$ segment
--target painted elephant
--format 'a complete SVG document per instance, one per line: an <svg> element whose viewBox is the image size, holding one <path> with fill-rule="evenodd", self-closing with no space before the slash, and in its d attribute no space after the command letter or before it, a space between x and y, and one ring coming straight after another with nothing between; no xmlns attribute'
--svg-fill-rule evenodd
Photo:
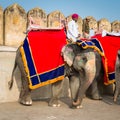
<svg viewBox="0 0 120 120"><path fill-rule="evenodd" d="M103 76L103 71L101 57L98 52L91 48L85 49L76 44L68 44L62 49L62 53L65 63L66 61L66 75L68 76L70 85L71 95L73 101L71 106L74 108L80 108L82 101L87 90L91 88L91 97L94 99L102 99L102 98L99 92L98 86L98 82Z"/></svg>
<svg viewBox="0 0 120 120"><path fill-rule="evenodd" d="M116 83L115 87L114 100L114 102L117 102L117 99L120 94L120 50L118 50L116 61L115 70L115 78L116 80L115 85Z"/></svg>
<svg viewBox="0 0 120 120"><path fill-rule="evenodd" d="M20 51L20 46L16 52L16 55L14 67L12 72L12 76L10 81L8 83L10 89L12 88L13 84L13 80L14 72L17 66L18 66L19 70L20 68L21 76L21 84L22 82L21 86L21 89L19 97L19 102L24 105L32 105L31 92L31 88L30 90L28 83L29 85L28 80L27 73L26 73L22 59L22 57ZM64 80L59 80L61 81L56 82L51 85L52 87L51 86L52 90L52 96L48 104L49 106L53 106L58 107L61 105L58 103L59 96L62 90L62 86L63 82L62 81Z"/></svg>

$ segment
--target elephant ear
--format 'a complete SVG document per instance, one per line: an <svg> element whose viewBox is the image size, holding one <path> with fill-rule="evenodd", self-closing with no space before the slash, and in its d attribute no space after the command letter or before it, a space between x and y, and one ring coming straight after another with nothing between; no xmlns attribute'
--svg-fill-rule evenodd
<svg viewBox="0 0 120 120"><path fill-rule="evenodd" d="M65 62L70 66L72 66L75 55L72 48L67 45L63 47L62 50L62 55L64 59Z"/></svg>

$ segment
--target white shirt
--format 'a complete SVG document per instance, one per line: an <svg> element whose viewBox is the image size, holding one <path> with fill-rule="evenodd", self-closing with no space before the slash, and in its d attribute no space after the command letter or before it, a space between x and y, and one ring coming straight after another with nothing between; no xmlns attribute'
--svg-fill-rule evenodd
<svg viewBox="0 0 120 120"><path fill-rule="evenodd" d="M90 29L89 34L89 38L90 38L95 35L95 31L92 29Z"/></svg>
<svg viewBox="0 0 120 120"><path fill-rule="evenodd" d="M78 28L78 24L73 20L71 20L68 24L67 35L68 39L72 39L74 43L75 41L76 43L77 39L79 33Z"/></svg>
<svg viewBox="0 0 120 120"><path fill-rule="evenodd" d="M102 37L106 36L107 35L107 31L105 30L103 30L102 33Z"/></svg>

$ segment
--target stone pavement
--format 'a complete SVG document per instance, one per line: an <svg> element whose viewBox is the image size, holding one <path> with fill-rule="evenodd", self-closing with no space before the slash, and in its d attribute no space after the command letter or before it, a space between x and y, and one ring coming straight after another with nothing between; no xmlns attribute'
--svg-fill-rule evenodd
<svg viewBox="0 0 120 120"><path fill-rule="evenodd" d="M120 120L120 103L116 104L112 102L112 97L108 96L105 96L102 101L100 101L92 100L88 98L84 98L83 103L83 108L81 109L73 109L69 108L70 100L67 98L62 98L60 102L61 102L61 107L57 108L49 107L47 103L47 100L41 100L33 101L33 105L31 106L24 106L20 104L17 102L13 102L1 103L0 106L0 120Z"/></svg>

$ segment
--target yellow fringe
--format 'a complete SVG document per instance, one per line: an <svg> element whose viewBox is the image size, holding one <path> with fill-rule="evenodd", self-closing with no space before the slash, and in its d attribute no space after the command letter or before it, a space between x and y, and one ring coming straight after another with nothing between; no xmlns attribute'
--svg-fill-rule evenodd
<svg viewBox="0 0 120 120"><path fill-rule="evenodd" d="M43 82L39 84L32 86L32 84L29 85L30 89L35 89L46 85L51 84L64 79L64 76L58 76L60 77L50 80L49 80L45 82Z"/></svg>
<svg viewBox="0 0 120 120"><path fill-rule="evenodd" d="M29 78L29 83L31 83L30 80L29 68L28 70L26 59L23 47L22 45L20 48L20 51L22 58L25 70L27 74L28 80Z"/></svg>

